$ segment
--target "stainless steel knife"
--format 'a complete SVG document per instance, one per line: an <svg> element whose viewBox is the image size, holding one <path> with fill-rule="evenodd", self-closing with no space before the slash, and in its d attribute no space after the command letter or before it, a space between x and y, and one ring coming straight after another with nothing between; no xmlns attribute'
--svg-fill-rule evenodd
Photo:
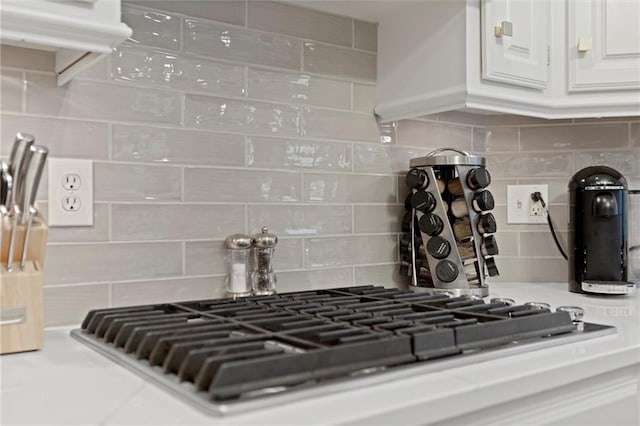
<svg viewBox="0 0 640 426"><path fill-rule="evenodd" d="M0 205L7 207L7 203L12 189L12 177L9 172L8 162L0 161Z"/></svg>
<svg viewBox="0 0 640 426"><path fill-rule="evenodd" d="M31 152L29 149L33 144L35 140L33 136L23 133L18 133L16 136L9 159L9 172L13 179L13 188L12 195L8 208L11 215L16 204L21 198L24 191L22 183L25 172L25 164L28 163ZM20 207L22 203L17 206Z"/></svg>
<svg viewBox="0 0 640 426"><path fill-rule="evenodd" d="M6 162L2 161L0 164L0 249L4 241L3 239L4 223L5 219L8 215L8 200L10 199L13 186L13 179L9 172L8 165Z"/></svg>
<svg viewBox="0 0 640 426"><path fill-rule="evenodd" d="M48 149L45 146L33 145L30 148L31 154L29 162L26 168L26 172L23 183L25 188L24 197L22 208L23 214L23 225L26 225L23 248L20 265L21 269L24 270L27 258L27 254L31 228L34 216L38 212L35 208L35 203L37 192L48 153Z"/></svg>
<svg viewBox="0 0 640 426"><path fill-rule="evenodd" d="M12 228L9 243L6 269L10 272L13 270L13 261L15 248L17 228L20 222L22 199L24 191L24 187L23 182L26 171L26 165L29 161L32 154L30 148L33 144L35 140L33 136L18 132L9 159L9 172L13 179L13 188L8 208L8 212L12 217Z"/></svg>

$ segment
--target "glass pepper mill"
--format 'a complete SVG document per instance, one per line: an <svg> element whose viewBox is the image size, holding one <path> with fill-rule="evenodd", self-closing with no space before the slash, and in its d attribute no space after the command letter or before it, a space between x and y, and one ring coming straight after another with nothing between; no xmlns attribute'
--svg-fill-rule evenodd
<svg viewBox="0 0 640 426"><path fill-rule="evenodd" d="M254 295L269 295L275 293L276 287L276 277L273 271L272 260L273 254L278 240L276 235L269 233L267 227L263 227L261 233L255 234L252 238L253 271L251 275L251 284Z"/></svg>
<svg viewBox="0 0 640 426"><path fill-rule="evenodd" d="M252 239L249 235L241 234L234 234L229 236L225 240L225 244L227 248L227 264L228 270L226 280L226 290L228 297L234 298L251 295L251 286L249 274L249 255L252 244Z"/></svg>

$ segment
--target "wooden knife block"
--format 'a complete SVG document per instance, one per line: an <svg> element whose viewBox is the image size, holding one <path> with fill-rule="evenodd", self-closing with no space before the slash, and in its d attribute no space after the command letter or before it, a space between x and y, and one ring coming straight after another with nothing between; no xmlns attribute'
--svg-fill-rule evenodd
<svg viewBox="0 0 640 426"><path fill-rule="evenodd" d="M24 271L20 267L25 230L24 226L17 227L13 267L12 273L7 271L8 246L12 229L8 218L0 226L4 226L0 243L0 354L20 352L41 349L44 341L43 284L43 266L47 237L47 226L42 216L38 215L31 228L26 264Z"/></svg>

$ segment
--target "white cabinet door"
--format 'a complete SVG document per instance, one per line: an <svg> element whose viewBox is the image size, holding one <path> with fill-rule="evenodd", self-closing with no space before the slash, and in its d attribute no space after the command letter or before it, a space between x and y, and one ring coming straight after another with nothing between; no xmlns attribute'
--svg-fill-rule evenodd
<svg viewBox="0 0 640 426"><path fill-rule="evenodd" d="M547 88L549 76L548 67L548 56L550 25L549 4L548 0L483 0L481 4L482 58L482 75L484 79L539 89Z"/></svg>
<svg viewBox="0 0 640 426"><path fill-rule="evenodd" d="M568 0L568 49L569 91L626 90L640 88L640 0Z"/></svg>

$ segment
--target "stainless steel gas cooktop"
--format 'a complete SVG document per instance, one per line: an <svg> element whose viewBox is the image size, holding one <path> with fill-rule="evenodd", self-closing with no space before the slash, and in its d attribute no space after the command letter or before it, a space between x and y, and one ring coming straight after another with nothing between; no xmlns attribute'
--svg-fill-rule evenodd
<svg viewBox="0 0 640 426"><path fill-rule="evenodd" d="M515 304L505 298L487 303L480 299L442 294L414 293L374 286L362 286L241 298L205 300L94 310L88 313L80 329L72 331L72 336L101 353L172 392L210 414L242 412L285 402L359 387L532 350L614 333L615 327L581 322L568 308L553 312L543 303Z"/></svg>

